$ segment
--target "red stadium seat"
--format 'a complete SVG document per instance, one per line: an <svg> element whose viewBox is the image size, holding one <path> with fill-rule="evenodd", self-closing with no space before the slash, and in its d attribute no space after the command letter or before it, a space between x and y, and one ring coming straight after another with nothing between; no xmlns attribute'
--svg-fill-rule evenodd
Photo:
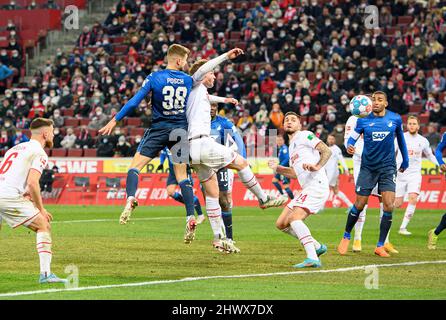
<svg viewBox="0 0 446 320"><path fill-rule="evenodd" d="M425 113L427 114L423 114L419 115L420 124L427 124L429 121L429 114Z"/></svg>
<svg viewBox="0 0 446 320"><path fill-rule="evenodd" d="M90 119L86 118L82 118L84 119L80 119L80 126L85 126L83 125L87 126L90 122Z"/></svg>
<svg viewBox="0 0 446 320"><path fill-rule="evenodd" d="M69 149L68 152L67 156L70 157L82 157L83 153L83 149Z"/></svg>
<svg viewBox="0 0 446 320"><path fill-rule="evenodd" d="M132 136L141 135L141 137L144 133L145 129L143 128L132 128L130 131L130 135Z"/></svg>
<svg viewBox="0 0 446 320"><path fill-rule="evenodd" d="M77 127L73 128L73 130L75 132L73 132L75 136L79 136L80 132L81 132L81 128L80 127Z"/></svg>
<svg viewBox="0 0 446 320"><path fill-rule="evenodd" d="M64 121L64 126L69 127L74 127L79 125L79 119L75 118L65 118Z"/></svg>
<svg viewBox="0 0 446 320"><path fill-rule="evenodd" d="M178 3L177 11L187 11L191 10L191 4L186 4L180 3L179 5Z"/></svg>
<svg viewBox="0 0 446 320"><path fill-rule="evenodd" d="M413 17L411 16L399 16L398 19L398 25L406 25L411 23L413 19Z"/></svg>
<svg viewBox="0 0 446 320"><path fill-rule="evenodd" d="M74 110L72 109L63 109L62 114L64 116L69 117L73 117L74 115Z"/></svg>
<svg viewBox="0 0 446 320"><path fill-rule="evenodd" d="M411 106L410 107L409 112L412 113L417 113L417 114L422 112L423 108L423 105L419 104L415 104Z"/></svg>
<svg viewBox="0 0 446 320"><path fill-rule="evenodd" d="M52 149L51 154L52 157L65 157L67 154L67 150L62 148L58 148L60 149Z"/></svg>
<svg viewBox="0 0 446 320"><path fill-rule="evenodd" d="M97 157L97 149L84 149L84 157Z"/></svg>
<svg viewBox="0 0 446 320"><path fill-rule="evenodd" d="M97 130L95 129L88 129L88 131L92 138L96 137L98 134Z"/></svg>
<svg viewBox="0 0 446 320"><path fill-rule="evenodd" d="M127 52L128 46L126 45L116 45L118 46L114 46L113 51L114 53L119 54L119 53L123 54Z"/></svg>
<svg viewBox="0 0 446 320"><path fill-rule="evenodd" d="M230 34L230 40L237 40L237 41L241 39L241 32L239 31L231 31Z"/></svg>
<svg viewBox="0 0 446 320"><path fill-rule="evenodd" d="M141 119L136 117L132 118L127 118L127 122L126 125L129 126L140 126L141 124Z"/></svg>

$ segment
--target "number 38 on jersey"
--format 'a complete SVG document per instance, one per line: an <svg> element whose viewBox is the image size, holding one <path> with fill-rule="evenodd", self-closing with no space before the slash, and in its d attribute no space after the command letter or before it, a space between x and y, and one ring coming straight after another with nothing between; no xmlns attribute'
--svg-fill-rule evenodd
<svg viewBox="0 0 446 320"><path fill-rule="evenodd" d="M166 86L162 88L162 93L164 98L162 104L164 111L162 112L166 115L171 114L177 114L185 112L185 106L187 94L187 88L183 86L174 87L172 86Z"/></svg>

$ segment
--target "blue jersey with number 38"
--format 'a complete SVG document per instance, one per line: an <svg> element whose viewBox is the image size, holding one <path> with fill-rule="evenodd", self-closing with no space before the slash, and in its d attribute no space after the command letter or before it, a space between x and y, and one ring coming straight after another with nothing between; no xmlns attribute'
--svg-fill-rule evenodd
<svg viewBox="0 0 446 320"><path fill-rule="evenodd" d="M185 73L181 71L165 69L150 74L145 80L141 88L126 104L115 117L118 122L138 106L143 99L150 93L152 93L151 99L152 109L152 128L162 127L165 128L169 126L173 128L187 126L186 110L187 100L192 89L193 83L193 78Z"/></svg>

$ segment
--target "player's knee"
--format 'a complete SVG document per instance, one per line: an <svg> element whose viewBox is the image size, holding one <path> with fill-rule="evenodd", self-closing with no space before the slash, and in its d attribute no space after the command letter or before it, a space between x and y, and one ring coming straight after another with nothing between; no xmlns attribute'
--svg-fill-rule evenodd
<svg viewBox="0 0 446 320"><path fill-rule="evenodd" d="M221 196L219 199L220 204L222 211L229 211L231 208L231 203L230 199L226 196Z"/></svg>
<svg viewBox="0 0 446 320"><path fill-rule="evenodd" d="M418 195L416 194L410 194L409 197L409 204L415 205L416 204L418 199Z"/></svg>
<svg viewBox="0 0 446 320"><path fill-rule="evenodd" d="M239 155L237 155L235 159L231 165L230 168L231 168L235 169L239 171L244 169L244 168L248 167L249 164L247 160L241 156Z"/></svg>
<svg viewBox="0 0 446 320"><path fill-rule="evenodd" d="M274 183L278 182L278 179L274 178L272 180L273 184Z"/></svg>
<svg viewBox="0 0 446 320"><path fill-rule="evenodd" d="M281 231L282 230L286 228L287 226L285 222L286 221L281 220L283 219L278 219L276 222L276 228Z"/></svg>
<svg viewBox="0 0 446 320"><path fill-rule="evenodd" d="M394 204L392 203L387 203L389 204L384 203L383 207L384 211L389 212L393 212L394 208Z"/></svg>

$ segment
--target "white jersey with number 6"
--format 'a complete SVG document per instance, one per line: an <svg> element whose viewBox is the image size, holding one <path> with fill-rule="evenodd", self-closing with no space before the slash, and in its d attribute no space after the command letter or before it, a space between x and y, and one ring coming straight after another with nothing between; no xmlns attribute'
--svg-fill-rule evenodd
<svg viewBox="0 0 446 320"><path fill-rule="evenodd" d="M325 171L323 168L317 171L311 172L303 169L303 164L317 164L320 159L320 155L316 147L321 141L311 131L298 131L289 143L290 165L294 170L302 189L301 193L290 202L287 206L291 209L298 207L306 209L309 213L316 213L324 208L325 203L329 196L329 190L328 179Z"/></svg>
<svg viewBox="0 0 446 320"><path fill-rule="evenodd" d="M0 199L6 199L17 198L21 196L25 193L27 180L29 172L33 169L39 171L41 174L48 162L48 157L41 145L37 140L31 140L30 141L19 144L7 151L0 165Z"/></svg>

